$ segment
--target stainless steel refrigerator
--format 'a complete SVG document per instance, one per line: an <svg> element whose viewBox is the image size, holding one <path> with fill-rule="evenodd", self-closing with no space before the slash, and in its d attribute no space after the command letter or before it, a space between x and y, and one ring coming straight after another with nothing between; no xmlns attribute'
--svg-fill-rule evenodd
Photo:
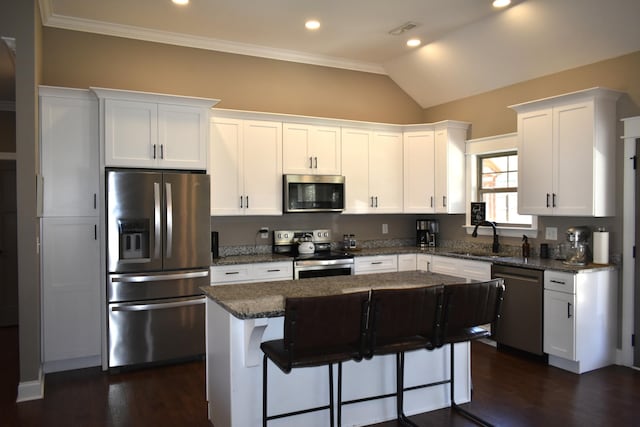
<svg viewBox="0 0 640 427"><path fill-rule="evenodd" d="M203 173L143 170L106 170L107 197L106 210L107 245L108 355L108 367L177 360L204 354L204 298L198 287L209 285L210 247L210 177Z"/></svg>

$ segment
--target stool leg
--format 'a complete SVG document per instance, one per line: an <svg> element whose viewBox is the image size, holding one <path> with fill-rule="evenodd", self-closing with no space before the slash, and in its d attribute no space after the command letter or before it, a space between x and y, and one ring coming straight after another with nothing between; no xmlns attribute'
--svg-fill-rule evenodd
<svg viewBox="0 0 640 427"><path fill-rule="evenodd" d="M263 397L262 401L263 405L262 411L263 417L262 416L263 421L262 423L263 427L267 427L267 358L266 353L263 357Z"/></svg>
<svg viewBox="0 0 640 427"><path fill-rule="evenodd" d="M334 427L334 408L333 385L333 366L331 363L328 365L329 373L329 395L330 417L330 427Z"/></svg>
<svg viewBox="0 0 640 427"><path fill-rule="evenodd" d="M338 398L337 419L337 423L338 427L341 427L342 407L342 362L338 362Z"/></svg>
<svg viewBox="0 0 640 427"><path fill-rule="evenodd" d="M404 395L404 352L396 353L396 378L397 382L396 389L397 420L403 425L409 425L407 426L417 427L417 425L410 420L408 418L404 413L403 409Z"/></svg>
<svg viewBox="0 0 640 427"><path fill-rule="evenodd" d="M454 343L451 343L450 357L451 385L450 389L451 391L451 406L453 410L459 413L463 416L469 419L474 422L478 425L485 427L495 427L490 423L470 412L462 408L455 403L454 396Z"/></svg>

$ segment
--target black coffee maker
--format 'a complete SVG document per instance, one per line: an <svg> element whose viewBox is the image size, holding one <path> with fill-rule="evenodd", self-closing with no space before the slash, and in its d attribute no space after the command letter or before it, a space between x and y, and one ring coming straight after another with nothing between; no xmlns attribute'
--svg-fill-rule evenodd
<svg viewBox="0 0 640 427"><path fill-rule="evenodd" d="M436 247L438 243L439 224L438 220L428 219L417 219L416 222L416 246L420 248Z"/></svg>

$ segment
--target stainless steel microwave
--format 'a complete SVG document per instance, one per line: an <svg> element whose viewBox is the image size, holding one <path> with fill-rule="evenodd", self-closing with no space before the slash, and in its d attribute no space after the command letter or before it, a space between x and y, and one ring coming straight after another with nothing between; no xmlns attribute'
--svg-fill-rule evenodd
<svg viewBox="0 0 640 427"><path fill-rule="evenodd" d="M287 174L283 176L283 208L285 213L304 212L341 212L344 208L344 199L345 177L338 175L301 175Z"/></svg>

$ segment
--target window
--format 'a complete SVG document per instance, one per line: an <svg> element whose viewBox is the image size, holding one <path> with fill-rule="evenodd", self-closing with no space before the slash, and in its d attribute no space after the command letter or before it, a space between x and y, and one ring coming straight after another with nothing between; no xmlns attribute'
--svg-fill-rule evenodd
<svg viewBox="0 0 640 427"><path fill-rule="evenodd" d="M486 203L486 219L495 222L500 225L531 227L533 218L529 215L519 215L517 211L518 203L517 199L518 175L518 157L516 151L478 156L478 200Z"/></svg>

